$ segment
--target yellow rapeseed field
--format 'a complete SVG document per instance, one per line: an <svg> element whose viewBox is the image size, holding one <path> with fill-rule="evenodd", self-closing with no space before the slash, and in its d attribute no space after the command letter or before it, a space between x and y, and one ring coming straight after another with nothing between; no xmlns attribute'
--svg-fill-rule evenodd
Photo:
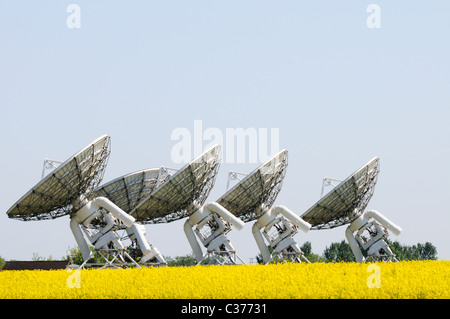
<svg viewBox="0 0 450 319"><path fill-rule="evenodd" d="M226 266L171 267L130 269L78 270L30 271L0 271L0 298L152 298L189 299L202 298L241 299L338 298L446 298L450 298L450 261L411 261L396 263L332 263L252 265Z"/></svg>

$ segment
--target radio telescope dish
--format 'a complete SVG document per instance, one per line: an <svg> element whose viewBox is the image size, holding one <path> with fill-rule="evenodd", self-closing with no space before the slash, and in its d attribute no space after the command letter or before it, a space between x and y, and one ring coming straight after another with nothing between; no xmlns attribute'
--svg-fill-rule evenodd
<svg viewBox="0 0 450 319"><path fill-rule="evenodd" d="M189 216L192 212L189 211L192 205L203 205L213 186L220 164L221 145L215 145L178 171L167 179L163 184L156 188L133 209L130 213L137 221L145 224L168 223Z"/></svg>
<svg viewBox="0 0 450 319"><path fill-rule="evenodd" d="M365 210L373 194L380 170L379 158L375 157L366 164L335 187L307 211L301 217L312 225L311 229L328 229L348 224L345 235L350 247L357 262L365 262L366 260L381 261L398 261L389 246L385 240L389 234L388 229L397 236L401 233L402 229L376 210L365 211ZM324 179L324 183L329 183L332 179Z"/></svg>
<svg viewBox="0 0 450 319"><path fill-rule="evenodd" d="M110 136L103 135L77 153L67 160L46 176L12 206L7 212L8 217L11 218L25 221L32 220L43 220L54 219L72 213L74 209L72 203L73 201L79 199L82 195L86 198L91 198L95 190L102 179L104 172L110 153Z"/></svg>
<svg viewBox="0 0 450 319"><path fill-rule="evenodd" d="M102 185L96 192L96 196L103 196L109 199L126 212L130 212L157 187L163 184L170 176L168 169L162 167L160 168L153 168L139 171L122 176Z"/></svg>
<svg viewBox="0 0 450 319"><path fill-rule="evenodd" d="M373 194L380 169L379 164L379 158L375 157L335 187L301 216L301 218L312 225L311 229L329 229L350 223L360 216L364 211Z"/></svg>
<svg viewBox="0 0 450 319"><path fill-rule="evenodd" d="M282 186L288 164L288 154L287 150L283 150L249 174L217 200L218 203L245 222L248 222L256 219L271 208Z"/></svg>

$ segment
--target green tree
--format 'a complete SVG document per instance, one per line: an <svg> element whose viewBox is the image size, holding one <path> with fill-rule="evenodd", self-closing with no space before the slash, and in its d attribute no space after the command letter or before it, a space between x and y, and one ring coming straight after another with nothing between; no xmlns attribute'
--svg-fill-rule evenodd
<svg viewBox="0 0 450 319"><path fill-rule="evenodd" d="M397 241L392 242L386 239L386 241L393 252L396 256L399 261L404 260L408 261L409 260L437 260L437 249L432 243L428 242L424 244L419 243L411 246L402 244Z"/></svg>
<svg viewBox="0 0 450 319"><path fill-rule="evenodd" d="M167 265L170 266L194 266L198 263L197 262L193 253L183 256L169 257L165 257L163 258L167 261Z"/></svg>
<svg viewBox="0 0 450 319"><path fill-rule="evenodd" d="M84 262L80 248L77 246L72 247L71 249L69 246L67 252L66 250L67 255L61 259L69 261L73 264L80 265Z"/></svg>
<svg viewBox="0 0 450 319"><path fill-rule="evenodd" d="M437 248L429 242L424 243L426 244L422 244L418 243L417 246L418 256L419 260L437 260Z"/></svg>
<svg viewBox="0 0 450 319"><path fill-rule="evenodd" d="M312 252L312 247L311 242L307 241L300 247L301 251L303 252L305 256L311 263L316 262L320 262L324 260L321 256Z"/></svg>
<svg viewBox="0 0 450 319"><path fill-rule="evenodd" d="M342 242L336 243L332 243L329 247L327 246L323 252L323 256L326 262L342 262L340 261L349 262L354 262L355 260L354 256L349 244L344 240L340 241Z"/></svg>
<svg viewBox="0 0 450 319"><path fill-rule="evenodd" d="M0 256L0 270L1 270L5 263L6 262L5 259Z"/></svg>

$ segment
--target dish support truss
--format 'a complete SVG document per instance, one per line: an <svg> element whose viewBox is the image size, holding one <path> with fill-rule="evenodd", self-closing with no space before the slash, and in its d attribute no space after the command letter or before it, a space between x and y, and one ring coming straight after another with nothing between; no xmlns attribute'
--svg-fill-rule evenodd
<svg viewBox="0 0 450 319"><path fill-rule="evenodd" d="M160 252L147 241L144 226L137 224L134 218L125 212L107 198L103 197L98 197L91 201L84 200L81 206L76 213L71 216L70 227L78 245L81 251L84 262L79 268L91 267L94 268L118 268L134 266L136 267L158 265L166 265L166 262ZM85 238L86 236L95 249L91 251ZM125 245L125 239L132 242L127 248ZM139 259L139 264L135 261Z"/></svg>
<svg viewBox="0 0 450 319"><path fill-rule="evenodd" d="M226 235L231 230L233 225L238 231L244 227L245 223L216 202L211 202L203 206L194 203L188 210L196 211L186 220L184 227L184 231L196 258L197 264L235 264L239 261L244 264L242 259L237 255L235 249ZM198 241L206 248L206 253L203 252Z"/></svg>
<svg viewBox="0 0 450 319"><path fill-rule="evenodd" d="M389 236L388 229L397 236L401 233L402 229L377 211L373 210L368 210L351 223L346 230L345 235L357 262L361 263L369 260L376 261L398 261L384 239ZM367 258L364 257L362 251L366 254Z"/></svg>
<svg viewBox="0 0 450 319"><path fill-rule="evenodd" d="M253 225L252 232L262 256L263 263L267 264L274 260L286 262L309 262L294 239L294 235L297 233L299 228L304 232L310 231L311 225L303 220L301 218L286 207L280 205L272 208L259 218Z"/></svg>

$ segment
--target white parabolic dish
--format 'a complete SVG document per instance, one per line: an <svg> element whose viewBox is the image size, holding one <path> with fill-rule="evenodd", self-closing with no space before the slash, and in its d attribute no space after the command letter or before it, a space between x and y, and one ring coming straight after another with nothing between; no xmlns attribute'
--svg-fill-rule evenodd
<svg viewBox="0 0 450 319"><path fill-rule="evenodd" d="M274 156L269 160L256 169L217 200L217 203L221 205L233 214L241 219L245 222L249 222L258 218L270 209L281 189L288 165L288 154L287 150L283 150Z"/></svg>
<svg viewBox="0 0 450 319"><path fill-rule="evenodd" d="M301 218L312 225L311 229L328 229L351 223L353 221L363 213L373 194L380 169L379 162L379 158L375 157L346 179L340 183L303 214Z"/></svg>
<svg viewBox="0 0 450 319"><path fill-rule="evenodd" d="M57 218L72 213L73 209L72 202L83 196L90 200L99 183L101 182L110 152L110 136L103 135L74 155L46 176L12 206L7 212L8 217L25 221L32 220L44 220Z"/></svg>

